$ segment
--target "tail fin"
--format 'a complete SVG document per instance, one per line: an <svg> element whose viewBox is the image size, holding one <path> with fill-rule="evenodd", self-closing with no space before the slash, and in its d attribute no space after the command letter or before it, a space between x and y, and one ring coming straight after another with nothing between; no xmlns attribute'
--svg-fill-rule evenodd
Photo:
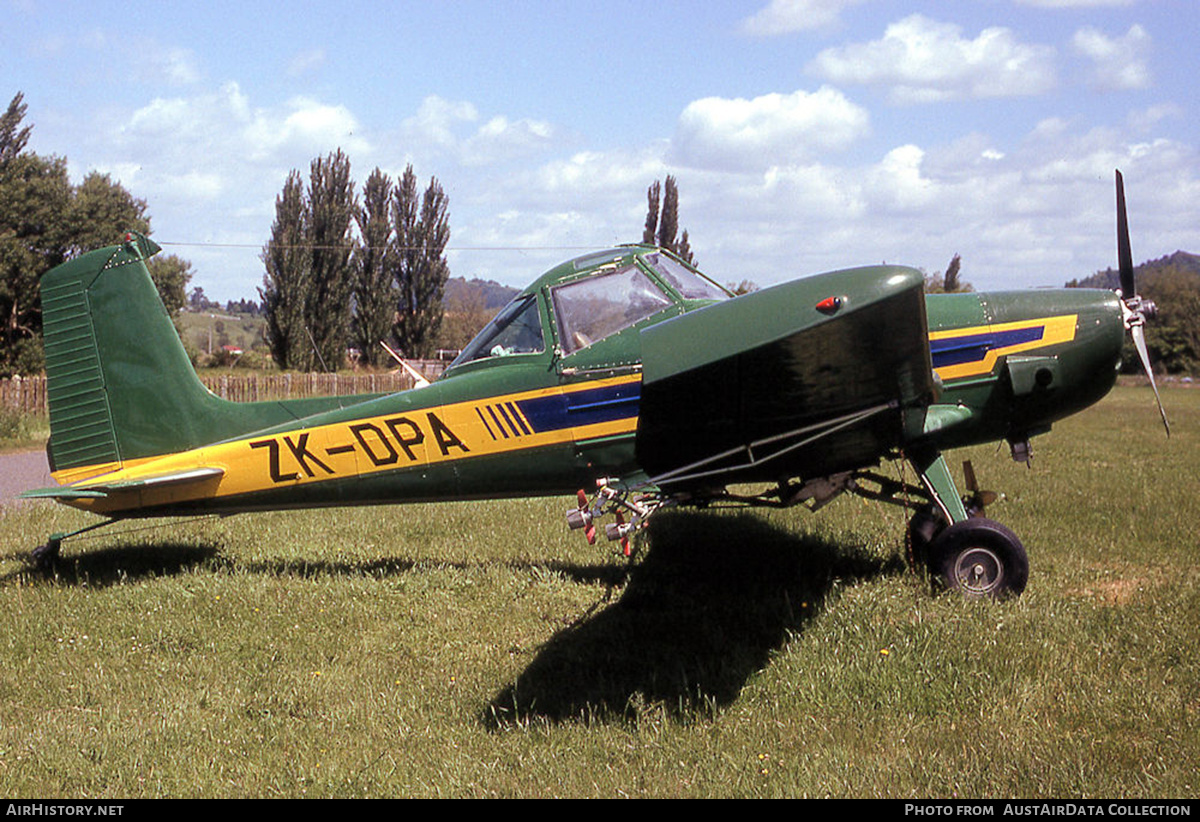
<svg viewBox="0 0 1200 822"><path fill-rule="evenodd" d="M199 381L144 262L160 249L151 239L130 233L125 244L87 253L46 273L41 281L51 434L48 450L52 471L68 471L70 481L117 468L127 461L186 450L296 419L300 410L285 403L231 403L216 397Z"/></svg>

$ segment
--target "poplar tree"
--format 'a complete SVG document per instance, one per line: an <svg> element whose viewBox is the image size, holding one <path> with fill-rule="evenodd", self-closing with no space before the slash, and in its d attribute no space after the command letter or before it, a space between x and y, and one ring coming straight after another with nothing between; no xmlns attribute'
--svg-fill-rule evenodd
<svg viewBox="0 0 1200 822"><path fill-rule="evenodd" d="M649 245L656 244L661 193L661 184L657 179L647 190L648 210L643 232L642 243Z"/></svg>
<svg viewBox="0 0 1200 822"><path fill-rule="evenodd" d="M356 246L353 258L355 313L353 323L353 340L363 363L374 366L386 361L389 357L378 343L390 339L396 312L398 293L394 278L391 214L393 184L388 176L376 167L363 188L363 203L355 214L361 240Z"/></svg>
<svg viewBox="0 0 1200 822"><path fill-rule="evenodd" d="M292 170L276 203L276 219L262 257L266 270L263 286L259 291L267 321L265 337L279 368L337 370L343 363L350 334L350 306L353 283L350 261L353 244L351 231L356 205L348 158L340 149L326 157L312 160L307 191L298 171Z"/></svg>
<svg viewBox="0 0 1200 822"><path fill-rule="evenodd" d="M395 191L393 199L393 240L396 283L399 291L394 332L402 353L410 357L425 358L433 355L444 315L443 298L449 271L444 252L450 236L448 217L448 200L440 183L434 176L418 201L416 178L410 163Z"/></svg>
<svg viewBox="0 0 1200 822"><path fill-rule="evenodd" d="M337 371L343 364L350 337L350 306L353 283L350 261L353 245L351 230L356 205L349 158L339 149L325 158L317 158L312 162L308 198L307 240L310 252L310 283L306 303L306 317L317 366L324 370Z"/></svg>
<svg viewBox="0 0 1200 822"><path fill-rule="evenodd" d="M308 286L308 260L305 251L305 199L302 179L298 171L293 170L289 175L282 191L276 198L275 217L270 238L261 255L266 269L263 285L259 290L266 322L265 336L273 358L281 369L300 367L300 359L307 348L304 329L306 297Z"/></svg>
<svg viewBox="0 0 1200 822"><path fill-rule="evenodd" d="M663 187L662 208L659 220L657 239L657 244L661 247L674 251L679 222L678 217L678 207L679 197L677 183L673 176L668 175Z"/></svg>
<svg viewBox="0 0 1200 822"><path fill-rule="evenodd" d="M677 237L679 229L678 206L678 188L676 179L669 174L663 184L656 180L647 190L648 209L643 232L642 242L670 250L689 263L694 263L688 232L684 230L681 235Z"/></svg>

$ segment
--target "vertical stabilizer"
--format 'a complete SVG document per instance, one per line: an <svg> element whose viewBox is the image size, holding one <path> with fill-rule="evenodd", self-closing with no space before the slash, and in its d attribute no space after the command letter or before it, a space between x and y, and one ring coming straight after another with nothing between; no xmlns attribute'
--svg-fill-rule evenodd
<svg viewBox="0 0 1200 822"><path fill-rule="evenodd" d="M53 471L67 471L70 480L112 469L130 460L182 451L294 419L305 410L296 403L230 403L215 396L199 381L144 262L160 249L153 241L132 232L124 244L87 253L48 272L41 280L51 433L48 451Z"/></svg>

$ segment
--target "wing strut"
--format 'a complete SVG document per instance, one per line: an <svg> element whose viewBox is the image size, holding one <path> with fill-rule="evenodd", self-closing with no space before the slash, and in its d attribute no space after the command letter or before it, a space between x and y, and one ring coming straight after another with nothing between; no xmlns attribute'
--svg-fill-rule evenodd
<svg viewBox="0 0 1200 822"><path fill-rule="evenodd" d="M891 401L832 419L741 445L692 463L652 477L647 484L656 486L686 482L762 466L777 458L832 434L855 425L882 412L897 408L900 403ZM746 459L737 464L704 471L696 470L743 453ZM754 451L782 443L796 437L803 438L760 457Z"/></svg>

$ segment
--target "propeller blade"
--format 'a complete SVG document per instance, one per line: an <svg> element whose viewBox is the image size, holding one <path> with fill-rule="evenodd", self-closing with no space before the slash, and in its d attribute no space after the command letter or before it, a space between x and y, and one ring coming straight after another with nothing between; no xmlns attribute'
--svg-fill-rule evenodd
<svg viewBox="0 0 1200 822"><path fill-rule="evenodd" d="M1116 169L1117 224L1118 266L1122 298L1128 300L1136 297L1136 291L1129 233L1123 177L1120 171Z"/></svg>
<svg viewBox="0 0 1200 822"><path fill-rule="evenodd" d="M1156 384L1150 362L1144 334L1144 326L1140 324L1134 324L1130 329L1131 335L1145 371L1153 388L1162 420L1168 437L1170 436L1170 426Z"/></svg>

